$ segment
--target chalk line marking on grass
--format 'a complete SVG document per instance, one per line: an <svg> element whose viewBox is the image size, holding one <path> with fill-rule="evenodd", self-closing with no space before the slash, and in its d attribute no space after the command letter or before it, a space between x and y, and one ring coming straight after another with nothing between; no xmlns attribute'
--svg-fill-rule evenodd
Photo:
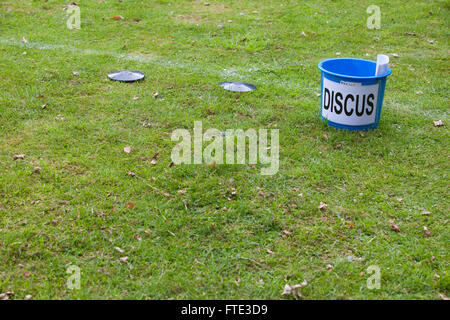
<svg viewBox="0 0 450 320"><path fill-rule="evenodd" d="M408 105L393 101L392 100L389 107L395 109L395 111L400 112L398 113L409 114L419 115L422 117L426 119L437 119L448 120L448 113L449 112L445 111L441 113L437 110L416 109L415 105Z"/></svg>
<svg viewBox="0 0 450 320"><path fill-rule="evenodd" d="M213 75L218 78L232 80L250 81L270 86L274 86L286 89L297 89L307 91L312 95L320 91L319 86L320 82L318 77L317 84L313 86L309 85L307 86L295 81L281 81L277 79L257 78L254 73L268 71L258 67L249 67L245 70L237 68L225 68L218 66L215 68L207 67L206 65L200 66L190 63L186 63L164 59L160 57L140 57L135 54L123 54L107 51L92 49L83 49L69 45L57 44L51 44L39 42L24 42L16 40L6 39L0 39L0 44L11 46L42 50L59 50L70 53L86 55L108 56L120 60L135 61L141 63L150 64L189 71L209 76ZM279 65L276 69L282 70L285 66Z"/></svg>

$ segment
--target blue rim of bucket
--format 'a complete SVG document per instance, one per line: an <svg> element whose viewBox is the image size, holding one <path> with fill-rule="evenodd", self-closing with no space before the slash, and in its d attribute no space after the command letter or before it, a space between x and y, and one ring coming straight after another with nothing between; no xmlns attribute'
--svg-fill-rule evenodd
<svg viewBox="0 0 450 320"><path fill-rule="evenodd" d="M381 75L365 76L355 76L337 73L326 70L323 66L323 64L329 61L336 60L348 60L368 62L374 64L376 69L376 61L354 58L338 57L340 58L332 58L323 60L318 63L318 67L322 73L321 78L321 94L323 90L323 78L325 74L331 80L336 82L339 78L357 80L363 84L371 84L380 82L380 85L378 95L378 101L376 118L374 123L365 125L357 125L355 126L342 124L331 121L327 119L322 116L322 99L321 101L320 116L323 121L327 121L327 124L331 126L339 129L354 130L363 130L374 129L378 127L381 116L381 111L384 97L386 78L393 72L389 66L387 72Z"/></svg>
<svg viewBox="0 0 450 320"><path fill-rule="evenodd" d="M332 58L320 61L318 64L318 68L323 72L327 73L327 74L350 79L356 79L360 80L367 79L375 79L384 78L390 75L392 72L391 68L389 66L386 73L381 75L375 76L377 75L371 76L355 76L336 73L326 70L323 66L323 64L329 61L338 60L350 60L357 61L370 62L376 65L376 62L371 60L360 59L356 58L347 58L343 57L341 58Z"/></svg>

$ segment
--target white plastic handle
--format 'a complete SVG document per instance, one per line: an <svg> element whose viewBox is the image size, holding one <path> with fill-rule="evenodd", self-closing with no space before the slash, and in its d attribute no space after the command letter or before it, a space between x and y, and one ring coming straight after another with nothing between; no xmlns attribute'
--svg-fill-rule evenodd
<svg viewBox="0 0 450 320"><path fill-rule="evenodd" d="M386 55L382 54L378 54L377 57L376 72L375 74L376 76L381 75L386 73L389 65L389 57Z"/></svg>

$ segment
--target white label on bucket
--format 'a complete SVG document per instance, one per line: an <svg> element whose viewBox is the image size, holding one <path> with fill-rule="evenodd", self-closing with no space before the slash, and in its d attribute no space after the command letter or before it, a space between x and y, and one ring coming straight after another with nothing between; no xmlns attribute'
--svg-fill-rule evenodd
<svg viewBox="0 0 450 320"><path fill-rule="evenodd" d="M379 83L371 85L351 85L334 82L324 77L323 80L322 103L322 116L330 121L340 124L345 125L357 126L373 124L375 122Z"/></svg>

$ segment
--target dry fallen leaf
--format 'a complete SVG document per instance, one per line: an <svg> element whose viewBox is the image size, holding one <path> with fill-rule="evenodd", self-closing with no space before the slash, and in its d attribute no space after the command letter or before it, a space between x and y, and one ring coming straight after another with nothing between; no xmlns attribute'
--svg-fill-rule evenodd
<svg viewBox="0 0 450 320"><path fill-rule="evenodd" d="M64 4L63 6L63 10L65 10L71 6L77 6L79 5L75 2L73 2L69 4Z"/></svg>
<svg viewBox="0 0 450 320"><path fill-rule="evenodd" d="M450 300L450 298L444 295L445 294L438 293L438 296L443 300Z"/></svg>
<svg viewBox="0 0 450 320"><path fill-rule="evenodd" d="M389 224L391 228L391 230L397 232L397 233L400 232L400 229L398 225L394 223L394 221L395 220L391 219L389 220Z"/></svg>
<svg viewBox="0 0 450 320"><path fill-rule="evenodd" d="M282 294L285 295L291 295L296 299L298 299L302 297L301 291L299 290L307 285L307 281L306 280L301 283L302 284L292 285L286 284L285 286Z"/></svg>
<svg viewBox="0 0 450 320"><path fill-rule="evenodd" d="M273 256L274 252L272 250L268 249L266 249L266 251L268 254L272 254Z"/></svg>
<svg viewBox="0 0 450 320"><path fill-rule="evenodd" d="M132 152L133 151L132 147L128 146L125 146L123 150L124 152L128 154Z"/></svg>
<svg viewBox="0 0 450 320"><path fill-rule="evenodd" d="M132 177L136 176L136 173L132 171L128 171L128 175Z"/></svg>
<svg viewBox="0 0 450 320"><path fill-rule="evenodd" d="M148 128L148 127L152 127L154 124L150 118L147 118L149 119L145 119L147 120L143 122L142 126Z"/></svg>
<svg viewBox="0 0 450 320"><path fill-rule="evenodd" d="M159 151L157 151L152 157L152 159L157 159L157 158L159 155Z"/></svg>
<svg viewBox="0 0 450 320"><path fill-rule="evenodd" d="M425 225L423 228L425 232L425 235L428 237L430 237L432 234Z"/></svg>
<svg viewBox="0 0 450 320"><path fill-rule="evenodd" d="M135 206L133 202L128 202L126 206L127 206L128 209L133 209Z"/></svg>
<svg viewBox="0 0 450 320"><path fill-rule="evenodd" d="M124 250L119 247L114 247L114 249L120 253L124 253Z"/></svg>
<svg viewBox="0 0 450 320"><path fill-rule="evenodd" d="M116 20L120 20L125 19L120 15L116 15L112 17L114 18L112 19Z"/></svg>
<svg viewBox="0 0 450 320"><path fill-rule="evenodd" d="M180 189L179 191L178 189L178 194L185 194L186 192L186 190L184 189Z"/></svg>
<svg viewBox="0 0 450 320"><path fill-rule="evenodd" d="M434 121L434 126L436 127L440 127L444 125L442 121L443 120L436 120L438 121Z"/></svg>
<svg viewBox="0 0 450 320"><path fill-rule="evenodd" d="M0 296L0 300L9 300L10 297L14 295L14 292L8 291L4 293L1 293Z"/></svg>
<svg viewBox="0 0 450 320"><path fill-rule="evenodd" d="M157 163L156 159L153 159L149 162L153 165L156 165Z"/></svg>
<svg viewBox="0 0 450 320"><path fill-rule="evenodd" d="M13 158L13 160L22 159L26 158L25 157L25 155L23 154L17 154L19 155L14 155Z"/></svg>
<svg viewBox="0 0 450 320"><path fill-rule="evenodd" d="M321 201L319 205L318 209L323 211L327 211L328 207L327 204Z"/></svg>

